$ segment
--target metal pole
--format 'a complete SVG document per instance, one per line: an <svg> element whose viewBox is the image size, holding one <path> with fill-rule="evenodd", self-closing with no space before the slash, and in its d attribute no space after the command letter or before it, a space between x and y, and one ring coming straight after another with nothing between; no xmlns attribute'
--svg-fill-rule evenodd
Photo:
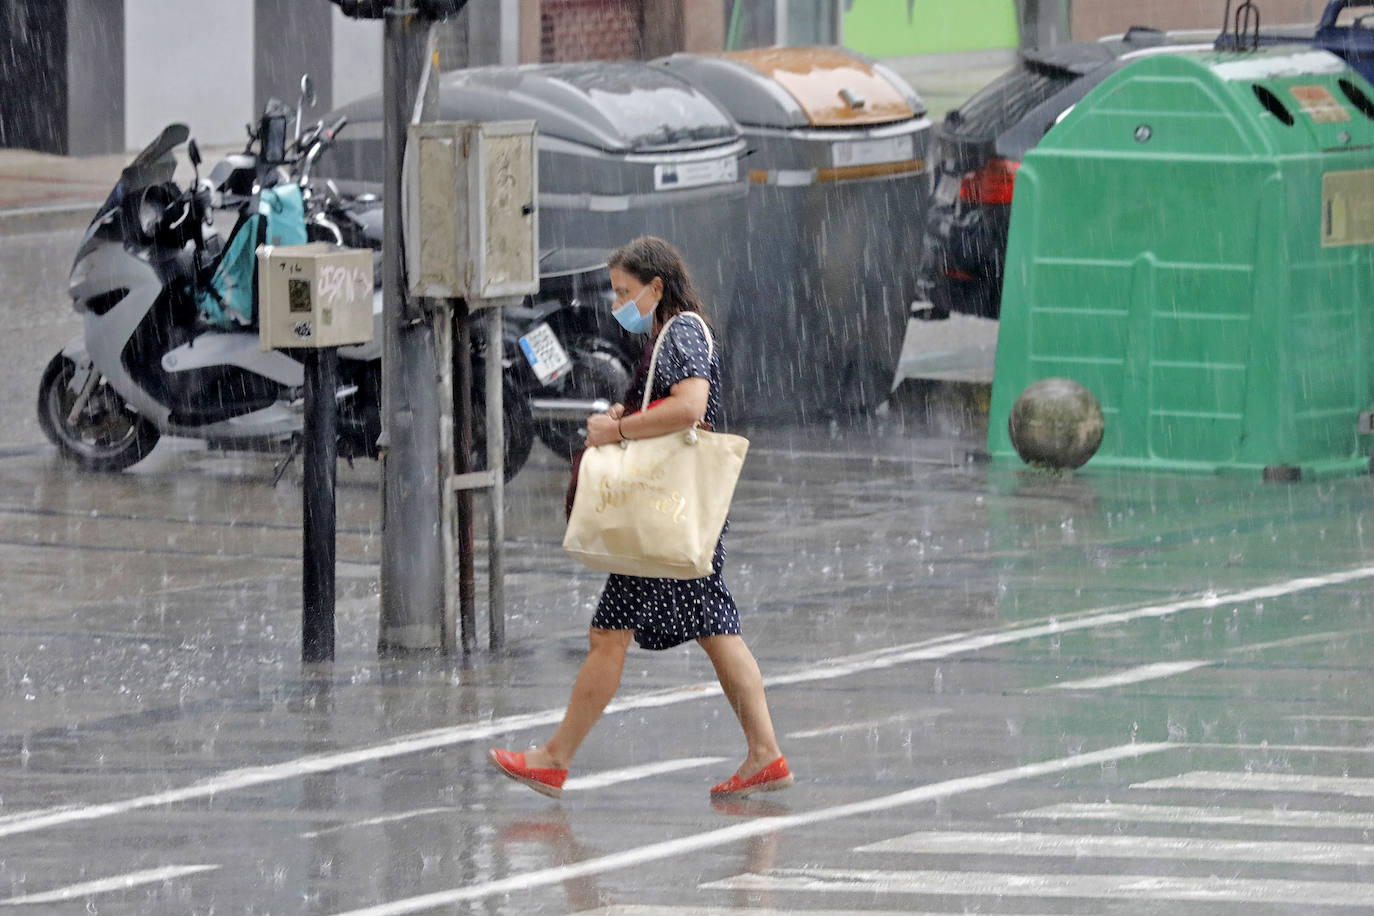
<svg viewBox="0 0 1374 916"><path fill-rule="evenodd" d="M490 492L488 537L489 545L489 643L492 650L501 649L505 638L504 601L504 448L503 369L503 302L495 302L487 310L487 327L488 353L486 361L486 419L488 466L494 477Z"/></svg>
<svg viewBox="0 0 1374 916"><path fill-rule="evenodd" d="M333 661L335 653L335 604L337 417L338 350L331 348L306 350L304 361L304 429L302 662L309 663Z"/></svg>
<svg viewBox="0 0 1374 916"><path fill-rule="evenodd" d="M443 520L441 536L443 555L446 559L453 556L457 547L454 536L454 520L457 513L453 480L459 466L454 451L455 436L453 402L455 380L453 375L454 357L453 324L451 311L445 307L433 311L431 318L434 327L437 366L439 371L438 397L439 403L439 470L442 497L441 516ZM456 651L456 600L451 577L446 566L443 577L444 599L442 622L442 650L446 655Z"/></svg>
<svg viewBox="0 0 1374 916"><path fill-rule="evenodd" d="M439 473L437 368L433 327L409 306L404 282L402 243L402 167L408 125L421 77L432 22L409 9L389 9L385 16L384 94L384 230L383 469L380 651L442 649L445 599L442 510L444 481Z"/></svg>
<svg viewBox="0 0 1374 916"><path fill-rule="evenodd" d="M456 437L455 446L455 465L458 475L472 472L474 438L472 425L473 385L469 309L465 300L455 300L452 319L455 323L455 344L453 354L453 376L456 381L454 396ZM476 625L475 541L473 491L465 487L456 493L459 538L458 563L458 584L461 643L464 653L472 652L477 648Z"/></svg>

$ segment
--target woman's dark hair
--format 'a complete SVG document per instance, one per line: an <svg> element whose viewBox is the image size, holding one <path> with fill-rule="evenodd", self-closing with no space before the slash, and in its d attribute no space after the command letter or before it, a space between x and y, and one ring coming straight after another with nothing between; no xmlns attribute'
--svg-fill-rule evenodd
<svg viewBox="0 0 1374 916"><path fill-rule="evenodd" d="M642 235L613 252L608 259L608 267L625 271L646 285L658 276L663 284L663 293L655 312L655 324L660 328L672 317L683 312L696 312L709 322L681 255L671 244L660 238Z"/></svg>

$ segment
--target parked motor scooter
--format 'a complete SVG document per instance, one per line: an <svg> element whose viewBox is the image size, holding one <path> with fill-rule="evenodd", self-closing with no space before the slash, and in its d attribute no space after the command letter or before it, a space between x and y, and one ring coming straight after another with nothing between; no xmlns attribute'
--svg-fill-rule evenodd
<svg viewBox="0 0 1374 916"><path fill-rule="evenodd" d="M164 434L198 438L218 448L283 448L298 437L303 424L303 366L298 360L280 351L261 352L252 318L252 267L256 242L286 243L331 237L326 217L336 205L310 187L309 167L344 124L327 129L321 124L296 139L288 153L271 154L285 125L262 131L240 161L220 170L222 202L239 209L238 220L227 241L211 230L215 186L199 178L200 155L193 140L187 149L197 177L185 191L171 181L177 166L173 151L190 139L186 125L172 124L133 160L95 216L78 249L69 281L75 309L84 316L85 330L50 361L41 379L37 406L40 425L64 456L91 470L122 470L141 460ZM374 341L340 349L340 455L375 454L380 425L380 296L374 306ZM529 429L528 410L516 389L507 388L507 426ZM506 477L514 476L527 458L532 435L521 450L519 436L507 437ZM294 217L273 225L273 208L298 207ZM474 450L480 464L486 456L480 428ZM235 272L230 259L246 256L249 270Z"/></svg>

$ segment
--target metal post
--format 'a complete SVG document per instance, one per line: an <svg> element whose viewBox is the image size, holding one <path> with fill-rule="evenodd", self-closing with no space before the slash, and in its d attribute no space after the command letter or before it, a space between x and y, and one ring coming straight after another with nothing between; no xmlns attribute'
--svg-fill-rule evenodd
<svg viewBox="0 0 1374 916"><path fill-rule="evenodd" d="M336 508L338 355L335 347L305 350L304 401L303 572L302 661L306 663L333 661L335 652L335 584Z"/></svg>
<svg viewBox="0 0 1374 916"><path fill-rule="evenodd" d="M453 376L456 382L453 398L455 409L455 467L458 474L471 473L474 442L472 423L473 385L469 309L465 300L455 300L452 315L456 341L453 354ZM475 542L473 494L470 488L456 491L458 538L458 585L461 644L465 653L475 651L477 647L476 626Z"/></svg>
<svg viewBox="0 0 1374 916"><path fill-rule="evenodd" d="M451 557L455 549L453 519L457 510L452 482L457 466L453 445L455 433L453 395L455 382L453 374L454 356L453 327L451 313L446 309L440 308L433 311L431 317L435 337L437 366L439 373L438 395L439 409L439 475L441 482L441 517L443 521L441 535L442 550L445 558ZM442 650L446 655L456 651L456 604L450 576L446 567L443 575L444 597L442 620Z"/></svg>
<svg viewBox="0 0 1374 916"><path fill-rule="evenodd" d="M489 548L489 574L488 603L490 648L494 650L503 647L505 636L504 603L504 448L503 369L502 363L503 343L503 303L495 303L487 309L487 326L488 354L486 362L486 405L487 465L494 476L490 491L488 536Z"/></svg>
<svg viewBox="0 0 1374 916"><path fill-rule="evenodd" d="M410 10L388 9L385 16L384 95L384 294L383 419L383 483L380 651L438 649L444 645L443 622L445 599L442 508L445 503L441 490L445 483L439 474L437 365L433 327L409 305L403 277L402 226L402 166L408 126L423 69L432 22Z"/></svg>

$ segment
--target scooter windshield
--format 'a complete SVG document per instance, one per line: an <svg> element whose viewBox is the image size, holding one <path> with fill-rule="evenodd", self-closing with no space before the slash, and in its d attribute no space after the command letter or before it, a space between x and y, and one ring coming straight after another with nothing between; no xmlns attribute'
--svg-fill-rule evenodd
<svg viewBox="0 0 1374 916"><path fill-rule="evenodd" d="M87 235L94 233L100 220L107 214L118 207L127 194L157 184L171 180L175 172L176 162L172 150L189 139L189 129L185 124L174 123L167 126L149 145L144 148L122 172L120 179L99 209Z"/></svg>
<svg viewBox="0 0 1374 916"><path fill-rule="evenodd" d="M190 133L188 127L181 123L173 123L164 128L157 138L144 148L122 172L121 179L127 190L139 189L172 180L177 162L171 152L178 146L188 141Z"/></svg>

